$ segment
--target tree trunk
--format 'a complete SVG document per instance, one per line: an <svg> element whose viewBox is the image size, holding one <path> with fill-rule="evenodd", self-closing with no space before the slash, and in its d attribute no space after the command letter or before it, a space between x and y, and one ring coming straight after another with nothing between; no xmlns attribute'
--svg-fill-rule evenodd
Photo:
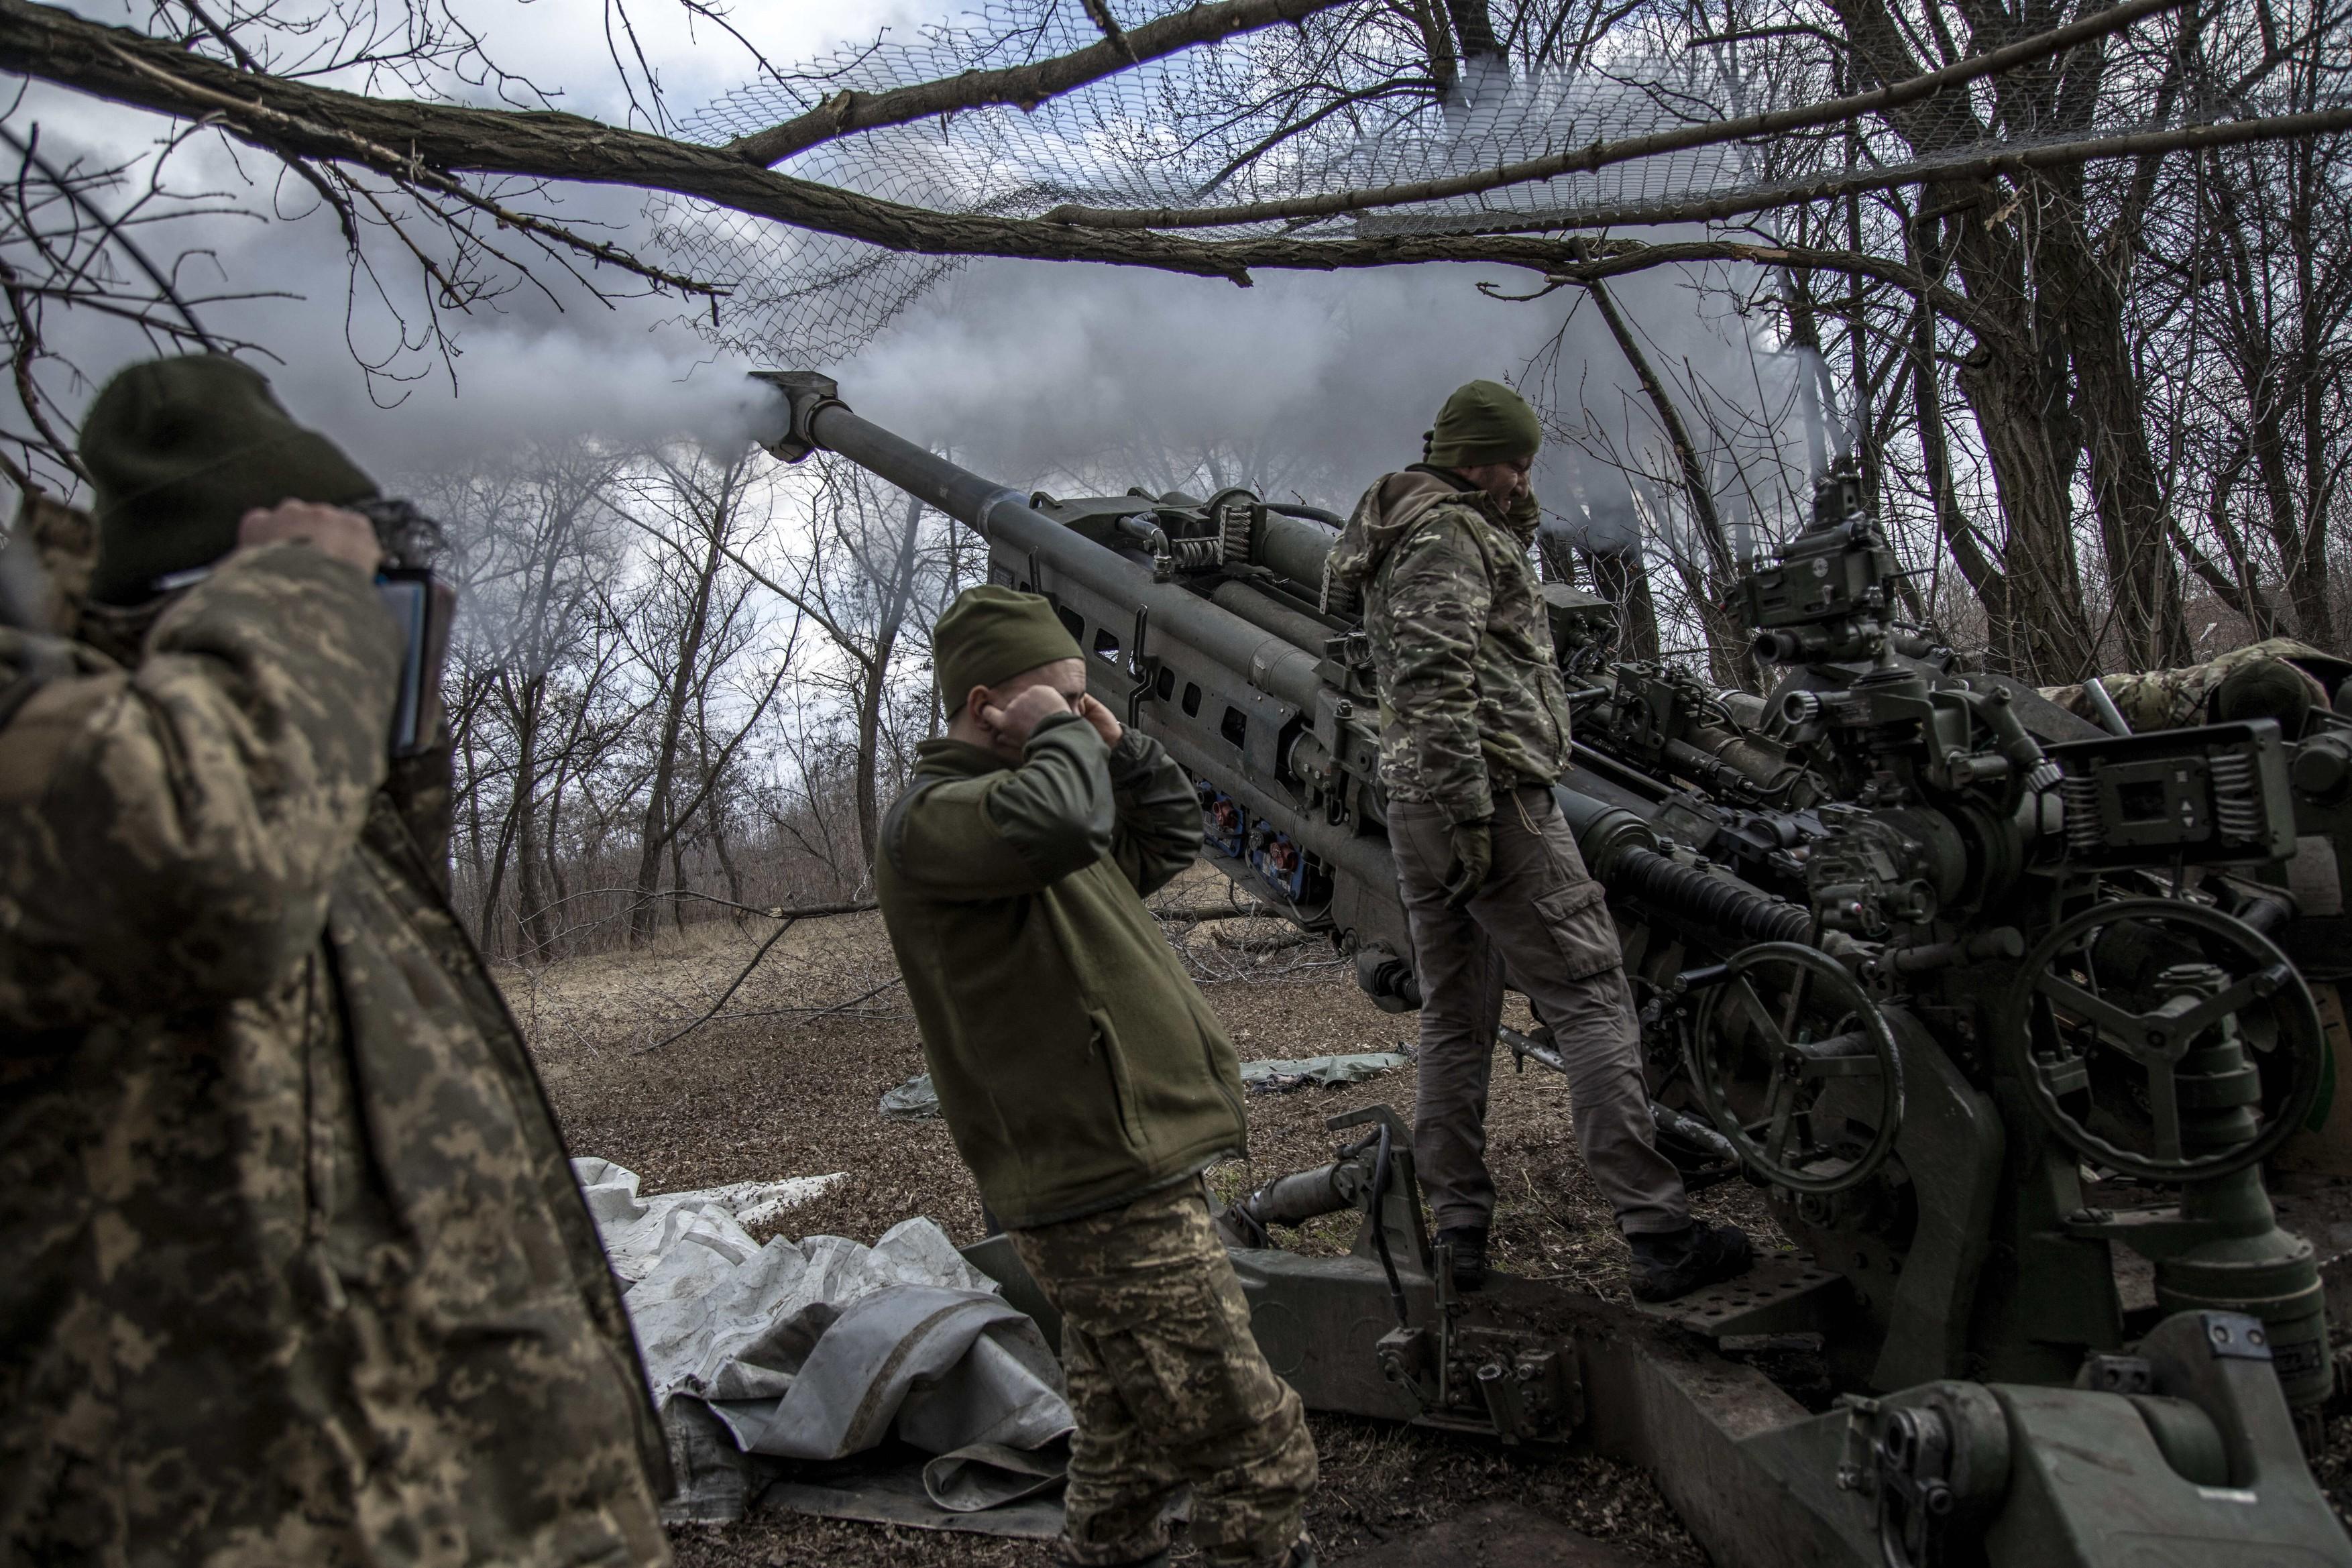
<svg viewBox="0 0 2352 1568"><path fill-rule="evenodd" d="M516 863L520 945L516 955L520 962L535 964L544 962L550 949L548 898L543 885L544 852L536 803L530 803L520 812Z"/></svg>
<svg viewBox="0 0 2352 1568"><path fill-rule="evenodd" d="M2066 500L2072 468L2061 468L2050 447L2048 432L2034 408L2040 377L2033 365L2020 365L2012 355L1983 350L1960 371L1959 380L1983 437L1999 500L2009 529L2000 552L2000 570L2007 585L2016 666L2009 672L2041 684L2079 679L2096 670L2095 647L2084 611L2081 582L2073 546L2071 509Z"/></svg>
<svg viewBox="0 0 2352 1568"><path fill-rule="evenodd" d="M2304 640L2327 651L2338 651L2329 588L2326 522L2333 514L2337 479L2323 433L2327 426L2327 390L2336 378L2324 352L2334 333L2322 313L2315 268L2319 245L2314 220L2319 184L2318 149L2306 141L2289 147L2294 187L2289 214L2289 240L2296 259L2298 308L2297 362L2304 465L2300 548L2285 555L2286 588Z"/></svg>
<svg viewBox="0 0 2352 1568"><path fill-rule="evenodd" d="M2116 649L2125 669L2159 669L2186 664L2189 653L2178 568L2170 546L2168 508L2149 441L2145 404L2123 326L2123 296L2111 268L2094 254L2075 216L2074 192L2060 197L2064 215L2042 231L2037 258L2042 300L2048 302L2072 362L2078 426L2085 435L2090 486L2098 519L2112 604Z"/></svg>
<svg viewBox="0 0 2352 1568"><path fill-rule="evenodd" d="M878 749L882 713L888 698L888 679L914 584L922 502L909 499L871 656L851 653L865 665L865 683L859 694L855 790L865 873L870 876L877 862L880 810L878 799Z"/></svg>
<svg viewBox="0 0 2352 1568"><path fill-rule="evenodd" d="M1587 558L1597 593L1618 605L1622 638L1620 657L1627 661L1652 662L1659 658L1660 639L1654 598L1643 554L1637 540L1622 550L1589 552Z"/></svg>
<svg viewBox="0 0 2352 1568"><path fill-rule="evenodd" d="M1920 203L1950 238L1925 270L1937 277L1948 265L1988 319L2011 324L2007 331L1981 331L1958 380L1979 426L2009 532L1999 552L2015 637L2014 674L2046 684L2075 680L2097 669L2097 641L2084 610L2074 539L2071 493L2084 438L2070 372L2070 336L2110 332L2122 342L2120 318L2096 329L2085 320L2099 302L2077 288L2071 317L2043 279L2087 284L2081 247L2043 215L2071 212L2066 193L2038 174L2024 174L2012 198L1990 177L1924 186ZM2148 450L2144 415L2108 384L2098 388L2097 416L2126 421L2129 429L2096 431L2104 488L2112 504L2128 605L2153 646L2164 614L2161 586L2147 580L2154 564L2136 542L2144 521L2134 510L2155 481L2152 464L2134 471L2135 455ZM2086 123L2103 58L2095 43L2067 56L2058 68L1996 81L1995 114L2046 126ZM1885 0L1832 0L1863 66L1879 80L1895 81L1918 70L1907 34ZM1962 91L1946 91L1894 112L1889 118L1914 154L1925 156L1972 143L1993 132ZM2029 28L2008 13L1984 6L1969 10L1975 47L1992 47Z"/></svg>
<svg viewBox="0 0 2352 1568"><path fill-rule="evenodd" d="M458 740L466 768L466 809L468 826L467 848L474 894L484 900L478 910L474 935L478 944L488 950L488 871L483 854L483 826L479 774L474 750L472 724L468 723Z"/></svg>
<svg viewBox="0 0 2352 1568"><path fill-rule="evenodd" d="M677 824L671 824L669 831L669 850L673 888L682 893L688 888L688 882L684 863L685 837ZM685 898L678 897L669 900L674 930L682 935L685 930Z"/></svg>
<svg viewBox="0 0 2352 1568"><path fill-rule="evenodd" d="M1729 612L1727 601L1736 572L1705 471L1672 397L1654 371L1605 286L1595 280L1586 289L1658 415L1681 472L1684 492L1708 562L1704 573L1694 568L1684 573L1708 646L1710 673L1718 688L1752 691L1761 687L1745 633Z"/></svg>
<svg viewBox="0 0 2352 1568"><path fill-rule="evenodd" d="M727 521L723 510L710 521L707 552L699 568L692 601L679 632L676 660L669 675L646 810L642 821L640 855L629 931L631 946L642 946L651 939L656 916L655 894L658 889L663 852L677 826L671 822L671 801L680 739L715 581L724 555L721 545Z"/></svg>
<svg viewBox="0 0 2352 1568"><path fill-rule="evenodd" d="M562 819L571 771L568 760L560 767L550 793L546 830L544 839L545 868L551 908L563 910L570 893L563 866ZM543 963L562 956L562 939L560 930L549 929L544 936Z"/></svg>
<svg viewBox="0 0 2352 1568"><path fill-rule="evenodd" d="M714 853L722 871L730 902L740 905L747 901L742 876L731 851L727 825L727 813L721 801L714 797L706 817ZM740 927L747 918L740 909L731 911L735 921Z"/></svg>
<svg viewBox="0 0 2352 1568"><path fill-rule="evenodd" d="M1912 391L1915 416L1937 532L1986 614L1992 665L2002 673L2017 673L2024 668L2021 634L2011 605L2008 581L1988 554L1972 524L1961 510L1952 475L1948 435L1944 422L1941 389L1937 374L1935 317L1924 297L1916 302L1914 333Z"/></svg>
<svg viewBox="0 0 2352 1568"><path fill-rule="evenodd" d="M516 724L517 763L514 858L520 942L517 957L526 962L540 962L548 948L548 900L542 881L545 851L541 831L540 804L537 798L541 769L538 747L542 723L546 682L544 676L523 682Z"/></svg>
<svg viewBox="0 0 2352 1568"><path fill-rule="evenodd" d="M495 954L506 952L505 931L497 917L516 830L519 806L517 796L511 792L485 888L477 942L485 952Z"/></svg>
<svg viewBox="0 0 2352 1568"><path fill-rule="evenodd" d="M870 875L877 862L880 808L878 804L877 757L881 710L887 695L887 676L898 636L895 628L886 631L878 640L860 693L857 718L856 804L865 869Z"/></svg>

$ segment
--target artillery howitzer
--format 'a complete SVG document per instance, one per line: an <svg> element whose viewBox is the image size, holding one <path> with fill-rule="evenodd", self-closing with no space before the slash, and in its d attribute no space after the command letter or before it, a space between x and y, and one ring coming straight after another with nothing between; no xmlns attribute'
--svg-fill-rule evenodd
<svg viewBox="0 0 2352 1568"><path fill-rule="evenodd" d="M1810 528L1742 586L1761 653L1793 668L1763 704L1730 705L1668 671L1596 659L1592 600L1557 591L1554 624L1582 719L1577 763L1558 797L1621 926L1666 1145L1700 1182L1744 1173L1804 1252L1660 1309L1633 1310L1507 1275L1464 1299L1423 1226L1407 1130L1385 1106L1334 1120L1350 1137L1329 1164L1270 1183L1222 1215L1261 1346L1312 1406L1592 1449L1644 1465L1716 1561L1728 1564L2120 1563L2352 1563L2348 1543L2302 1458L2334 1376L2312 1247L2278 1228L2259 1167L2314 1105L2326 1056L2307 981L2267 935L2294 912L2282 868L2342 824L2352 750L2335 730L2290 743L2268 722L2116 738L1887 628L1888 554L1843 480L1831 481ZM1045 595L1088 655L1095 695L1162 742L1199 783L1211 857L1234 880L1354 956L1359 984L1391 1010L1418 1005L1377 782L1376 698L1360 625L1322 569L1339 519L1243 492L1058 500L994 486L855 416L822 376L772 374L792 409L779 457L833 449L974 529L988 541L990 579ZM1271 1228L1352 1209L1363 1221L1349 1257L1308 1258L1275 1246ZM2126 1313L2116 1285L2118 1244L2154 1262L2157 1304ZM1835 1403L1775 1383L1759 1350L1816 1357ZM2095 1207L2084 1168L2144 1183L2174 1201ZM971 1255L1053 1326L1005 1246L992 1240ZM1512 1048L1549 1059L1540 1028Z"/></svg>

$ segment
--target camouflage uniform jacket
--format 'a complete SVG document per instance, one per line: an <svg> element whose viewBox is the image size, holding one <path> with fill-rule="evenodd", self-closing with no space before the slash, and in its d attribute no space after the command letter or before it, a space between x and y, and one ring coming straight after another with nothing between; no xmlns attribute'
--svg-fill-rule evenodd
<svg viewBox="0 0 2352 1568"><path fill-rule="evenodd" d="M0 689L16 693L0 735L0 1560L126 1564L646 1564L667 1560L655 1500L668 1469L616 1290L516 1027L436 886L446 844L421 847L382 782L399 636L358 573L304 548L242 552L163 608L127 668L82 642L0 631Z"/></svg>
<svg viewBox="0 0 2352 1568"><path fill-rule="evenodd" d="M1381 700L1381 782L1391 800L1435 803L1454 823L1488 818L1495 795L1523 783L1555 784L1564 768L1570 737L1566 691L1556 663L1539 580L1528 555L1538 516L1531 502L1507 519L1489 499L1431 470L1416 468L1386 476L1366 491L1332 552L1328 569L1335 581L1360 591Z"/></svg>
<svg viewBox="0 0 2352 1568"><path fill-rule="evenodd" d="M2267 659L2283 660L2310 679L2315 705L2324 710L2329 706L2335 689L2352 670L2352 666L2306 644L2290 638L2272 638L2231 649L2202 664L2178 668L2102 677L2102 682L2125 721L2135 733L2205 724L2208 698L2233 673ZM2099 717L2082 684L2041 689L2041 694L2079 717L2098 722Z"/></svg>
<svg viewBox="0 0 2352 1568"><path fill-rule="evenodd" d="M1236 1051L1141 900L1193 863L1202 843L1198 794L1160 743L1130 726L1112 749L1085 720L1055 716L1036 727L1016 768L982 748L948 738L923 743L911 786L892 806L883 824L877 889L948 1127L986 1203L1006 1227L1044 1226L1117 1207L1194 1175L1215 1160L1244 1152L1245 1132Z"/></svg>

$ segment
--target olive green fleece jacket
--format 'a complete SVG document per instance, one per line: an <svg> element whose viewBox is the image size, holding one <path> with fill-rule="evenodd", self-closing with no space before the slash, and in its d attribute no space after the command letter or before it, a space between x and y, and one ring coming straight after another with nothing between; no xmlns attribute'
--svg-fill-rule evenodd
<svg viewBox="0 0 2352 1568"><path fill-rule="evenodd" d="M1047 1225L1121 1205L1245 1149L1237 1054L1141 900L1192 864L1202 841L1196 793L1160 744L1131 727L1114 749L1076 715L1048 719L1031 735L1018 768L968 742L934 739L920 749L914 782L885 817L877 879L879 901L913 1006L944 1119L990 1209L1011 1229Z"/></svg>

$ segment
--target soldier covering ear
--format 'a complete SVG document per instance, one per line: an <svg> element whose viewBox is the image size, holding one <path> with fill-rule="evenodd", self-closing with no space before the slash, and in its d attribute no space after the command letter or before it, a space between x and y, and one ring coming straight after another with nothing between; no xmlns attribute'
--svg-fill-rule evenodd
<svg viewBox="0 0 2352 1568"><path fill-rule="evenodd" d="M1210 1219L1200 1173L1246 1145L1234 1047L1141 902L1193 862L1203 841L1198 798L1183 771L1141 730L1124 727L1086 692L1087 663L1045 599L989 584L964 592L939 622L933 642L943 701L957 711L947 737L923 742L913 782L885 817L876 886L946 1121L991 1212L1064 1319L1062 1347L1076 1422L1066 1506L1066 1561L1088 1567L1165 1562L1164 1509L1181 1486L1192 1487L1192 1541L1210 1563L1311 1568L1301 1508L1318 1471L1298 1395L1272 1373L1251 1333L1247 1304ZM992 700L984 712L966 701L978 689Z"/></svg>
<svg viewBox="0 0 2352 1568"><path fill-rule="evenodd" d="M387 1553L550 1568L667 1562L657 1509L668 1463L612 1278L513 1019L437 887L448 855L385 790L403 637L370 579L373 531L325 501L357 500L374 488L324 441L293 424L253 372L211 357L135 366L101 393L85 430L84 457L100 481L98 588L117 597L118 659L90 643L0 632L0 690L30 670L29 690L0 724L0 1184L40 1198L0 1213L0 1542L29 1561L380 1563ZM156 596L158 584L201 566L202 580Z"/></svg>

